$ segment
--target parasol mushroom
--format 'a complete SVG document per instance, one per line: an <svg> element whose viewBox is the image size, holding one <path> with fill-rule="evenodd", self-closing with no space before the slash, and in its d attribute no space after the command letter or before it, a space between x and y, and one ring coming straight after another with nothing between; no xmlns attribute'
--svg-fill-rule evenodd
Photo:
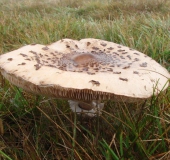
<svg viewBox="0 0 170 160"><path fill-rule="evenodd" d="M89 39L83 39L79 41L75 40L67 39L60 40L50 45L46 46L38 44L28 45L11 52L4 54L0 56L0 69L3 76L15 85L33 93L46 95L52 97L70 99L69 103L73 111L74 110L89 113L93 113L100 112L104 105L101 101L111 99L115 101L133 102L150 98L153 94L157 94L167 88L169 84L170 75L166 69L164 68L154 60L146 55L140 52L124 46L115 43L97 39L87 38ZM95 114L89 114L93 116Z"/></svg>

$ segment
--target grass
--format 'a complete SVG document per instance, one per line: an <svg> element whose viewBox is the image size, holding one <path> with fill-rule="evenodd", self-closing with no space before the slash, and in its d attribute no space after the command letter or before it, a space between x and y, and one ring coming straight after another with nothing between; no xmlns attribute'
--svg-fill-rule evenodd
<svg viewBox="0 0 170 160"><path fill-rule="evenodd" d="M109 101L105 103L105 108L101 117L97 118L87 118L75 115L70 111L67 101L51 99L45 97L33 95L11 85L0 76L0 159L14 160L26 160L81 159L104 159L108 160L112 159L117 160L160 159L165 160L170 158L170 87L165 92L153 97L145 103L128 104ZM126 0L92 0L61 0L63 1L31 0L24 1L18 0L0 0L0 53L4 53L18 48L26 44L35 43L44 44L48 44L63 38L80 39L90 37L108 40L134 48L150 56L170 71L170 45L169 41L170 37L170 2L167 0L146 0L140 1Z"/></svg>

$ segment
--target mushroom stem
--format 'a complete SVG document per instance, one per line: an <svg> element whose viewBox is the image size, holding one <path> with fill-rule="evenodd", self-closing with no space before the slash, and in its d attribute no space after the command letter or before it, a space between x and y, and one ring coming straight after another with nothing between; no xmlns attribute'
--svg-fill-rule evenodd
<svg viewBox="0 0 170 160"><path fill-rule="evenodd" d="M102 113L102 109L104 108L104 103L102 103L98 100L92 100L92 101L88 103L89 102L85 103L87 102L78 101L68 100L70 107L72 111L77 113L78 114L84 114L88 116L93 117L99 115L103 114Z"/></svg>

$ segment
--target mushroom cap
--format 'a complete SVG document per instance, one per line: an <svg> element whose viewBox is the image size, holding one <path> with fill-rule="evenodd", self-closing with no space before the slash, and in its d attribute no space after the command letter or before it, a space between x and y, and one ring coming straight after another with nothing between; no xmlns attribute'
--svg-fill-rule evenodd
<svg viewBox="0 0 170 160"><path fill-rule="evenodd" d="M89 39L83 39L79 41L75 40L67 39L60 40L48 46L38 44L28 45L0 56L0 69L3 76L15 85L33 93L47 95L52 97L86 101L99 100L105 100L112 99L118 101L123 101L132 102L149 98L154 94L157 94L167 88L169 84L170 75L166 69L164 68L154 60L146 55L140 52L124 46L115 43L97 39L87 38Z"/></svg>

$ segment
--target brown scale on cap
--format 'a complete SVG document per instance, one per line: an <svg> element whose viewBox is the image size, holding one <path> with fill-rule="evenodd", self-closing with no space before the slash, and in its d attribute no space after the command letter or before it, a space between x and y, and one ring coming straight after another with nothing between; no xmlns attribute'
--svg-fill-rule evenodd
<svg viewBox="0 0 170 160"><path fill-rule="evenodd" d="M94 85L99 86L100 85L99 81L91 80L92 81L88 81L90 82Z"/></svg>
<svg viewBox="0 0 170 160"><path fill-rule="evenodd" d="M130 51L134 51L134 49L130 48L129 49Z"/></svg>
<svg viewBox="0 0 170 160"><path fill-rule="evenodd" d="M113 74L121 74L121 72L113 72Z"/></svg>
<svg viewBox="0 0 170 160"><path fill-rule="evenodd" d="M122 52L122 54L127 54L129 52Z"/></svg>
<svg viewBox="0 0 170 160"><path fill-rule="evenodd" d="M47 46L45 47L41 48L44 50L48 50L49 48Z"/></svg>
<svg viewBox="0 0 170 160"><path fill-rule="evenodd" d="M115 48L112 47L110 47L106 49L110 50L113 50Z"/></svg>
<svg viewBox="0 0 170 160"><path fill-rule="evenodd" d="M96 50L100 50L99 49L98 47L92 47L92 49Z"/></svg>
<svg viewBox="0 0 170 160"><path fill-rule="evenodd" d="M136 58L133 60L138 61L139 61L139 58Z"/></svg>
<svg viewBox="0 0 170 160"><path fill-rule="evenodd" d="M35 70L39 70L41 67L39 64L35 64L37 65L33 65L35 66Z"/></svg>
<svg viewBox="0 0 170 160"><path fill-rule="evenodd" d="M27 63L22 62L24 63L18 64L19 65L25 65Z"/></svg>
<svg viewBox="0 0 170 160"><path fill-rule="evenodd" d="M14 59L12 58L8 58L8 61L12 61Z"/></svg>
<svg viewBox="0 0 170 160"><path fill-rule="evenodd" d="M120 56L121 59L125 59L124 56Z"/></svg>
<svg viewBox="0 0 170 160"><path fill-rule="evenodd" d="M135 74L139 74L139 72L135 71L132 72Z"/></svg>
<svg viewBox="0 0 170 160"><path fill-rule="evenodd" d="M106 70L112 72L114 70L111 68L109 68Z"/></svg>
<svg viewBox="0 0 170 160"><path fill-rule="evenodd" d="M139 53L137 53L135 52L135 53L132 54L139 55Z"/></svg>
<svg viewBox="0 0 170 160"><path fill-rule="evenodd" d="M123 69L131 68L129 67L131 66L127 66L123 67Z"/></svg>
<svg viewBox="0 0 170 160"><path fill-rule="evenodd" d="M27 58L28 59L24 59L30 61L32 60L28 58Z"/></svg>
<svg viewBox="0 0 170 160"><path fill-rule="evenodd" d="M92 43L89 42L87 42L87 46L88 46Z"/></svg>
<svg viewBox="0 0 170 160"><path fill-rule="evenodd" d="M107 46L107 43L101 42L100 45L105 46L103 47Z"/></svg>
<svg viewBox="0 0 170 160"><path fill-rule="evenodd" d="M79 49L77 44L76 46L75 44L75 48Z"/></svg>
<svg viewBox="0 0 170 160"><path fill-rule="evenodd" d="M23 56L23 57L27 57L28 55L21 53L19 54Z"/></svg>
<svg viewBox="0 0 170 160"><path fill-rule="evenodd" d="M96 73L88 72L87 73L87 74L92 75L94 75Z"/></svg>
<svg viewBox="0 0 170 160"><path fill-rule="evenodd" d="M31 50L30 52L29 50L30 53L37 54L36 52Z"/></svg>
<svg viewBox="0 0 170 160"><path fill-rule="evenodd" d="M139 65L142 67L147 67L147 63L145 62Z"/></svg>
<svg viewBox="0 0 170 160"><path fill-rule="evenodd" d="M118 78L123 81L128 81L128 79L126 78L120 78L122 77Z"/></svg>
<svg viewBox="0 0 170 160"><path fill-rule="evenodd" d="M126 56L131 60L131 56L129 55Z"/></svg>

